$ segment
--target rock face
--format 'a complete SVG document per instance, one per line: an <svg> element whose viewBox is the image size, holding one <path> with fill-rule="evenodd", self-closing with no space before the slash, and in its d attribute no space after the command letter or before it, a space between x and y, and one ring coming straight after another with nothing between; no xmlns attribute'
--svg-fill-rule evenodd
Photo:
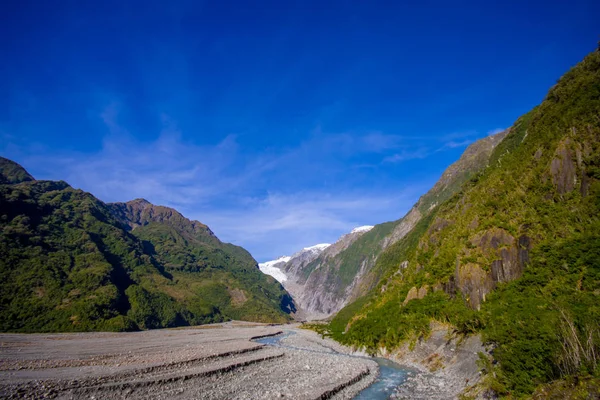
<svg viewBox="0 0 600 400"><path fill-rule="evenodd" d="M301 250L291 256L284 256L272 261L259 264L260 270L264 273L272 276L278 280L293 297L299 310L299 314L302 318L315 316L308 307L300 305L300 299L304 299L304 293L303 289L306 279L303 274L309 264L315 260L322 253L332 245L328 244L318 244ZM320 317L318 312L315 317Z"/></svg>
<svg viewBox="0 0 600 400"><path fill-rule="evenodd" d="M489 259L493 259L490 268L485 270L477 263L468 262L463 264L457 258L454 279L456 285L449 294L453 295L457 294L453 290L459 290L465 297L471 307L478 309L488 293L494 290L498 283L508 282L521 277L524 269L529 260L529 252L531 248L531 238L523 234L517 239L501 228L493 228L476 235L471 239L471 245Z"/></svg>
<svg viewBox="0 0 600 400"><path fill-rule="evenodd" d="M291 293L300 309L306 312L308 318L323 318L334 314L350 302L361 296L374 287L380 277L373 271L379 255L387 248L407 235L425 215L429 213L433 207L453 195L465 181L478 173L487 166L491 154L496 145L506 136L509 129L499 133L482 139L469 146L459 160L447 168L433 188L421 198L405 216L399 220L376 225L359 227L341 237L333 244L309 253L304 250L294 255L284 265L264 263L281 270L285 275L284 287Z"/></svg>
<svg viewBox="0 0 600 400"><path fill-rule="evenodd" d="M416 287L412 287L409 291L402 305L406 305L409 301L416 299L423 299L427 294L430 288L426 285L418 289Z"/></svg>
<svg viewBox="0 0 600 400"><path fill-rule="evenodd" d="M150 223L159 223L168 225L195 235L202 235L207 237L216 239L214 233L205 225L197 221L190 221L177 211L169 207L154 205L144 199L136 199L125 203L113 203L109 204L114 215L126 224L132 230Z"/></svg>
<svg viewBox="0 0 600 400"><path fill-rule="evenodd" d="M469 386L478 381L480 377L478 364L479 354L487 354L487 350L483 345L479 336L475 335L465 337L454 332L446 326L438 323L430 323L431 334L426 338L420 338L413 344L406 343L394 352L389 353L384 349L379 350L381 354L403 365L410 366L422 372L408 378L407 382L397 388L392 398L411 399L443 399L457 398L462 391Z"/></svg>
<svg viewBox="0 0 600 400"><path fill-rule="evenodd" d="M287 275L291 277L290 280L297 281L299 276L301 277L305 267L315 259L329 247L332 245L325 243L305 248L291 256L289 260L281 268Z"/></svg>
<svg viewBox="0 0 600 400"><path fill-rule="evenodd" d="M562 194L572 191L576 183L576 169L571 149L569 147L570 142L568 139L562 143L556 151L555 157L551 163L552 182L556 186L559 193Z"/></svg>

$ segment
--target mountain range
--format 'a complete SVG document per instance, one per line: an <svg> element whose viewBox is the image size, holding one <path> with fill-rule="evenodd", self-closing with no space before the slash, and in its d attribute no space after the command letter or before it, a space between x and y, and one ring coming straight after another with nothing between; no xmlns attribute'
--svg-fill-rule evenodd
<svg viewBox="0 0 600 400"><path fill-rule="evenodd" d="M446 169L434 187L425 194L419 200L404 217L398 220L371 226L358 227L341 237L332 245L320 245L304 249L289 257L284 257L261 264L261 270L277 278L294 298L298 307L308 319L326 318L334 314L350 302L369 292L378 282L384 272L376 267L378 257L384 250L404 237L421 219L425 218L441 203L460 190L461 185L487 167L494 148L510 133L508 129L479 140L469 146L458 160Z"/></svg>
<svg viewBox="0 0 600 400"><path fill-rule="evenodd" d="M62 331L146 329L213 322L231 318L270 322L288 322L294 313L310 318L328 318L327 323L312 327L342 343L378 355L401 354L428 340L435 326L443 325L458 342L477 336L489 349L478 354L481 377L468 388L467 397L597 398L600 388L600 77L600 50L596 50L565 74L548 92L542 103L518 119L510 128L471 144L460 158L445 171L438 182L399 220L354 229L331 244L319 244L259 265L244 248L221 242L205 224L189 220L173 209L154 205L144 199L108 204L61 181L37 181L17 163L0 158L0 329L4 331ZM441 362L432 361L433 368L440 368Z"/></svg>
<svg viewBox="0 0 600 400"><path fill-rule="evenodd" d="M321 331L346 344L363 348L374 354L393 354L408 343L410 348L428 338L435 323L447 326L453 334L480 337L490 350L479 355L483 378L469 390L472 397L596 398L600 390L598 359L600 352L600 114L600 49L593 52L564 75L548 92L542 103L518 119L506 132L471 146L404 218L392 224L369 253L373 261L350 300ZM377 226L358 240L366 240L377 232ZM470 166L463 169L460 162L468 162ZM350 265L356 270L357 256Z"/></svg>
<svg viewBox="0 0 600 400"><path fill-rule="evenodd" d="M490 351L479 355L482 376L463 394L469 398L521 397L548 398L597 398L600 391L598 356L600 352L600 89L600 48L571 69L551 88L542 103L516 121L509 129L473 143L403 218L342 236L336 243L306 257L304 251L267 263L271 273L282 274L282 283L297 301L298 307L313 318L330 318L330 323L312 327L342 343L379 355L406 354L419 343L425 343L435 327L446 326L449 337L478 337ZM433 352L425 362L435 369L444 367L439 354Z"/></svg>
<svg viewBox="0 0 600 400"><path fill-rule="evenodd" d="M122 203L104 203L88 193L73 188L63 181L37 181L21 165L0 157L0 272L3 278L0 284L0 331L65 331L146 329L215 322L233 318L269 322L286 322L295 308L292 299L276 280L261 273L251 255L241 247L221 242L207 226L197 221L190 221L174 209L154 205L143 199Z"/></svg>

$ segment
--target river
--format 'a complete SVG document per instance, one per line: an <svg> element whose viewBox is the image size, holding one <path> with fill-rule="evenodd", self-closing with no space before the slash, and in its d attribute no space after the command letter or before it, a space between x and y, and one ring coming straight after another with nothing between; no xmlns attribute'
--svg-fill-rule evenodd
<svg viewBox="0 0 600 400"><path fill-rule="evenodd" d="M377 357L372 359L379 365L379 374L375 381L368 387L355 396L354 399L363 400L384 400L389 398L394 392L395 388L403 384L413 372L387 359ZM255 342L271 346L295 349L299 349L285 344L280 341L291 335L297 334L292 331L286 331L284 334L256 339ZM365 358L361 356L347 355L335 352L335 353L349 357ZM306 351L321 353L327 353L324 351L302 349Z"/></svg>

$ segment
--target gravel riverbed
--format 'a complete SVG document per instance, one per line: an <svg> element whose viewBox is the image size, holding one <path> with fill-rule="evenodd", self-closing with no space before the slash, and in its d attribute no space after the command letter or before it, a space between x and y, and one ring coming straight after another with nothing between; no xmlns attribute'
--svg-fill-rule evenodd
<svg viewBox="0 0 600 400"><path fill-rule="evenodd" d="M349 351L335 342L321 339L316 333L289 326L271 326L239 322L227 323L182 329L172 329L127 333L27 334L0 334L0 398L48 398L71 399L85 398L170 399L268 399L281 398L304 399L350 399L375 379L378 371L377 364L372 360L348 356ZM250 340L255 337L275 334L284 330L292 333L281 340L282 346L266 346Z"/></svg>

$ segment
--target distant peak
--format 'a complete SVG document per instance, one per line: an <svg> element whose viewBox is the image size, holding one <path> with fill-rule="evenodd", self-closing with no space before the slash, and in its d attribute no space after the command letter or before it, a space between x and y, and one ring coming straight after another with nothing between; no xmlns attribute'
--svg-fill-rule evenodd
<svg viewBox="0 0 600 400"><path fill-rule="evenodd" d="M292 258L289 256L282 256L274 260L268 261L263 263L259 263L259 265L271 265L283 262L283 263L287 262Z"/></svg>
<svg viewBox="0 0 600 400"><path fill-rule="evenodd" d="M370 231L375 226L370 226L366 225L368 226L362 226L354 228L351 232L351 234L354 233L364 233Z"/></svg>
<svg viewBox="0 0 600 400"><path fill-rule="evenodd" d="M303 250L309 250L307 251L314 250L323 250L332 245L328 243L321 243L323 244L318 244L308 247L303 248Z"/></svg>
<svg viewBox="0 0 600 400"><path fill-rule="evenodd" d="M0 157L0 184L15 184L28 181L34 181L35 179L19 164L13 161L3 157Z"/></svg>
<svg viewBox="0 0 600 400"><path fill-rule="evenodd" d="M143 198L138 198L127 202L127 204L136 204L145 206L150 205L152 205L152 203Z"/></svg>

